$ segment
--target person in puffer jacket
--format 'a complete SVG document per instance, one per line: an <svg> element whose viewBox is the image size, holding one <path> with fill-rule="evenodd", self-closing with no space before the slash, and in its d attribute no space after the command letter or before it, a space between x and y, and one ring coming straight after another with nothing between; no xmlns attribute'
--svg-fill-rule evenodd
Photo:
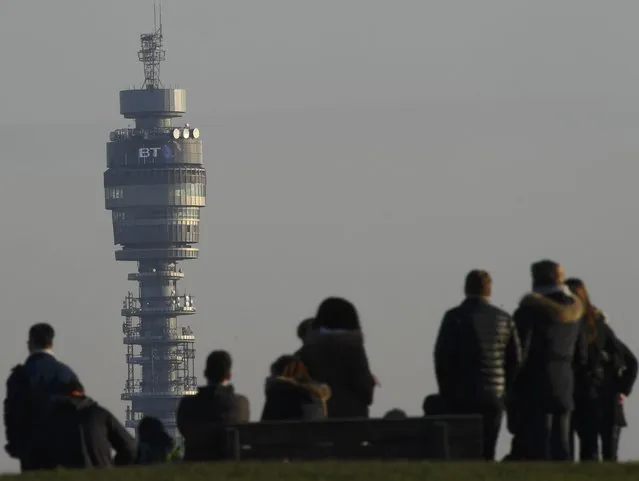
<svg viewBox="0 0 639 481"><path fill-rule="evenodd" d="M449 414L479 414L483 417L484 444L484 459L495 460L495 449L502 423L506 390L512 383L522 360L522 351L514 321L509 314L491 304L492 279L489 273L483 270L473 270L467 274L464 287L465 299L461 304L447 311L441 323L434 351L434 363L440 398L437 404Z"/></svg>
<svg viewBox="0 0 639 481"><path fill-rule="evenodd" d="M271 367L271 376L267 379L265 388L266 392L266 399L261 419L263 421L301 420L310 421L324 420L327 416L327 402L331 395L331 391L328 385L316 382L311 379L306 368L298 357L290 355L285 355L277 359Z"/></svg>

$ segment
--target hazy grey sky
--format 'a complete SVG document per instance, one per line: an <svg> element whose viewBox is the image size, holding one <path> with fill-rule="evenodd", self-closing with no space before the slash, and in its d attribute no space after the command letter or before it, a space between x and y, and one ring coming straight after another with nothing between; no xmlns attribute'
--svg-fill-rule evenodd
<svg viewBox="0 0 639 481"><path fill-rule="evenodd" d="M487 268L495 277L495 302L511 310L529 285L529 263L547 255L565 263L569 273L586 278L596 303L609 312L614 329L638 351L635 297L639 231L635 212L639 154L639 63L637 59L639 5L636 1L566 0L441 1L407 0L241 1L164 0L166 57L161 80L188 88L188 121L202 132L208 176L208 207L203 211L200 260L183 264L188 279L182 284L197 297L199 314L189 320L198 337L198 375L209 350L222 347L234 353L236 388L250 396L254 417L261 412L263 380L270 362L279 354L296 350L295 326L327 295L339 294L353 300L361 312L372 367L384 386L376 392L375 415L397 406L417 415L424 395L435 390L431 348L443 311L460 300L463 277L470 267ZM128 125L118 114L118 91L144 80L136 55L140 34L152 28L152 1L4 0L0 17L0 158L2 162L0 213L4 226L0 244L5 260L0 286L5 307L0 349L0 373L24 359L26 330L31 323L49 319L58 330L57 353L77 370L91 395L123 419L124 405L119 399L126 375L119 310L135 265L114 262L110 213L104 210L102 179L109 130ZM628 407L630 427L623 433L622 456L630 457L639 438L639 404L631 397ZM16 469L16 463L0 458L0 471Z"/></svg>

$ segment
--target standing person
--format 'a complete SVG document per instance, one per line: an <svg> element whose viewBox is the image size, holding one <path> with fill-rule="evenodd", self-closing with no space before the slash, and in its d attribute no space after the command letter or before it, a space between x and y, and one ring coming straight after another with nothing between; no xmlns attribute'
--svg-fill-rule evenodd
<svg viewBox="0 0 639 481"><path fill-rule="evenodd" d="M572 278L565 281L570 289L581 301L585 311L582 324L588 344L588 364L587 375L576 385L575 400L574 426L580 441L580 451L579 460L584 461L595 461L600 459L599 441L601 440L601 453L604 460L616 460L620 430L626 423L623 407L623 400L630 394L637 375L637 360L630 350L617 338L602 312L592 304L588 291L583 281L577 278Z"/></svg>
<svg viewBox="0 0 639 481"><path fill-rule="evenodd" d="M523 446L524 458L532 460L548 460L569 461L571 456L570 441L572 411L574 407L574 395L575 375L582 375L587 358L587 347L580 321L584 311L581 302L571 292L565 284L564 268L552 260L543 260L533 264L531 268L533 291L522 298L514 316L524 350L523 363L514 385L512 395L517 406L520 422L515 431L515 436L522 436L515 445Z"/></svg>
<svg viewBox="0 0 639 481"><path fill-rule="evenodd" d="M492 278L488 272L481 270L473 270L466 275L464 290L466 298L460 305L446 312L442 321L435 345L434 356L436 376L439 387L442 403L453 413L478 414L483 417L484 447L484 459L495 460L495 449L502 422L506 388L512 381L521 361L521 347L514 323L510 315L490 303L492 292Z"/></svg>
<svg viewBox="0 0 639 481"><path fill-rule="evenodd" d="M177 426L184 439L185 450L184 461L204 461L227 458L229 454L224 433L216 428L222 428L226 425L248 422L250 417L248 398L236 393L231 383L232 375L232 359L229 353L225 351L212 351L207 358L204 375L207 381L207 386L199 388L197 394L183 397L179 404L177 412ZM218 437L213 431L218 432Z"/></svg>
<svg viewBox="0 0 639 481"><path fill-rule="evenodd" d="M320 304L313 325L313 330L306 336L305 343L297 354L307 368L312 379L330 386L332 394L327 404L329 418L369 418L369 408L373 401L374 388L378 384L370 370L358 313L354 305L350 302L342 298L331 297L326 299Z"/></svg>
<svg viewBox="0 0 639 481"><path fill-rule="evenodd" d="M10 456L20 461L22 471L41 469L44 456L42 450L46 448L39 441L43 438L40 434L48 418L52 398L61 394L62 387L72 382L79 382L78 378L71 368L57 359L52 350L55 334L53 327L45 322L32 325L29 331L27 345L29 354L25 363L14 367L7 381L7 390L4 402L4 420L7 444L4 448Z"/></svg>
<svg viewBox="0 0 639 481"><path fill-rule="evenodd" d="M136 444L134 439L120 422L108 411L86 395L84 388L76 379L61 387L61 395L54 398L51 416L48 422L45 439L47 443L47 460L51 468L61 467L68 468L107 468L116 465L128 465L133 463L136 455ZM112 449L117 454L112 458Z"/></svg>

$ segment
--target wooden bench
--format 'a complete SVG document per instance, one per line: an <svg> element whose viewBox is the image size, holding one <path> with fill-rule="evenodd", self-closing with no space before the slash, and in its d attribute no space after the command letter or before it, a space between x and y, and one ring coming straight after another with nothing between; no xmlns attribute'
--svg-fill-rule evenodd
<svg viewBox="0 0 639 481"><path fill-rule="evenodd" d="M223 437L217 429L217 439L225 439L228 458L238 460L327 460L333 459L372 460L404 459L415 460L463 460L482 459L482 424L480 416L429 416L396 420L376 419L331 420L314 422L291 421L250 423L225 427Z"/></svg>

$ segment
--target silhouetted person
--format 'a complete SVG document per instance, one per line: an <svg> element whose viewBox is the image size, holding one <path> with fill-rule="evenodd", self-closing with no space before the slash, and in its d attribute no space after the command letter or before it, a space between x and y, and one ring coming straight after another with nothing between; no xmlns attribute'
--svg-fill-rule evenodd
<svg viewBox="0 0 639 481"><path fill-rule="evenodd" d="M302 347L306 341L306 339L311 332L314 328L314 324L315 318L307 318L299 323L297 328L296 335L297 333L297 338L301 341L302 345L297 351L295 351L294 355L299 357L300 352Z"/></svg>
<svg viewBox="0 0 639 481"><path fill-rule="evenodd" d="M177 414L177 426L184 439L185 450L184 461L202 461L227 458L231 454L222 428L227 425L248 422L250 417L248 400L244 395L236 394L231 383L232 360L230 354L225 351L214 351L208 355L204 374L207 381L207 386L199 388L197 394L183 397L178 407Z"/></svg>
<svg viewBox="0 0 639 481"><path fill-rule="evenodd" d="M29 354L25 363L14 367L7 381L7 392L4 404L4 419L7 444L5 449L10 456L20 461L22 471L41 469L44 456L42 451L47 446L43 446L41 432L48 418L53 396L61 394L62 386L79 380L70 367L56 359L52 350L55 333L53 327L43 322L31 326L27 343Z"/></svg>
<svg viewBox="0 0 639 481"><path fill-rule="evenodd" d="M343 298L328 298L321 303L318 309L312 331L307 335L305 344L297 353L307 368L312 379L330 386L332 394L327 404L329 418L367 418L369 414L369 407L372 403L376 381L370 370L358 314L353 304Z"/></svg>
<svg viewBox="0 0 639 481"><path fill-rule="evenodd" d="M520 436L518 443L526 453L517 453L527 459L536 460L555 460L566 461L571 458L570 449L571 415L574 408L573 396L576 376L582 376L587 358L587 345L581 329L582 304L570 291L564 282L564 271L561 265L548 259L533 264L531 268L533 291L522 298L514 316L524 350L524 359L522 367L516 379L511 401L516 403L519 419L514 436Z"/></svg>
<svg viewBox="0 0 639 481"><path fill-rule="evenodd" d="M55 398L54 403L45 438L48 444L48 460L51 467L78 468L106 468L116 465L125 465L132 464L136 455L136 444L134 439L116 418L107 410L86 395L80 382L73 381L63 387L63 395ZM112 449L117 454L112 458Z"/></svg>
<svg viewBox="0 0 639 481"><path fill-rule="evenodd" d="M612 329L607 323L604 314L592 304L586 286L580 279L572 278L565 282L571 290L580 300L584 308L584 314L582 326L588 343L588 364L587 375L582 377L576 385L575 398L574 426L580 441L579 460L584 461L595 461L600 459L599 439L601 441L601 453L604 460L616 460L620 430L626 423L623 407L623 400L630 394L637 375L637 359L615 335Z"/></svg>
<svg viewBox="0 0 639 481"><path fill-rule="evenodd" d="M388 411L384 414L383 419L390 420L400 420L407 419L408 417L405 411L402 410L397 408L395 408Z"/></svg>
<svg viewBox="0 0 639 481"><path fill-rule="evenodd" d="M330 388L325 384L314 382L310 377L306 368L298 357L287 355L277 359L271 368L271 374L266 384L266 398L261 421L296 420L314 421L325 419L327 415L326 403L330 397L331 393Z"/></svg>
<svg viewBox="0 0 639 481"><path fill-rule="evenodd" d="M139 423L137 429L137 438L138 444L136 460L136 464L146 465L155 464L161 464L178 460L179 452L172 437L167 433L163 424L159 419L149 416L145 416Z"/></svg>
<svg viewBox="0 0 639 481"><path fill-rule="evenodd" d="M511 315L489 303L492 292L492 279L488 272L481 270L472 270L466 277L464 290L466 298L460 305L448 311L443 318L435 346L435 371L442 399L452 413L479 414L483 417L484 447L484 459L494 460L496 444L502 421L506 388L511 382L521 362L521 349L517 332Z"/></svg>
<svg viewBox="0 0 639 481"><path fill-rule="evenodd" d="M307 336L311 331L313 327L314 318L307 318L299 323L297 330L297 336L299 340L303 343Z"/></svg>

